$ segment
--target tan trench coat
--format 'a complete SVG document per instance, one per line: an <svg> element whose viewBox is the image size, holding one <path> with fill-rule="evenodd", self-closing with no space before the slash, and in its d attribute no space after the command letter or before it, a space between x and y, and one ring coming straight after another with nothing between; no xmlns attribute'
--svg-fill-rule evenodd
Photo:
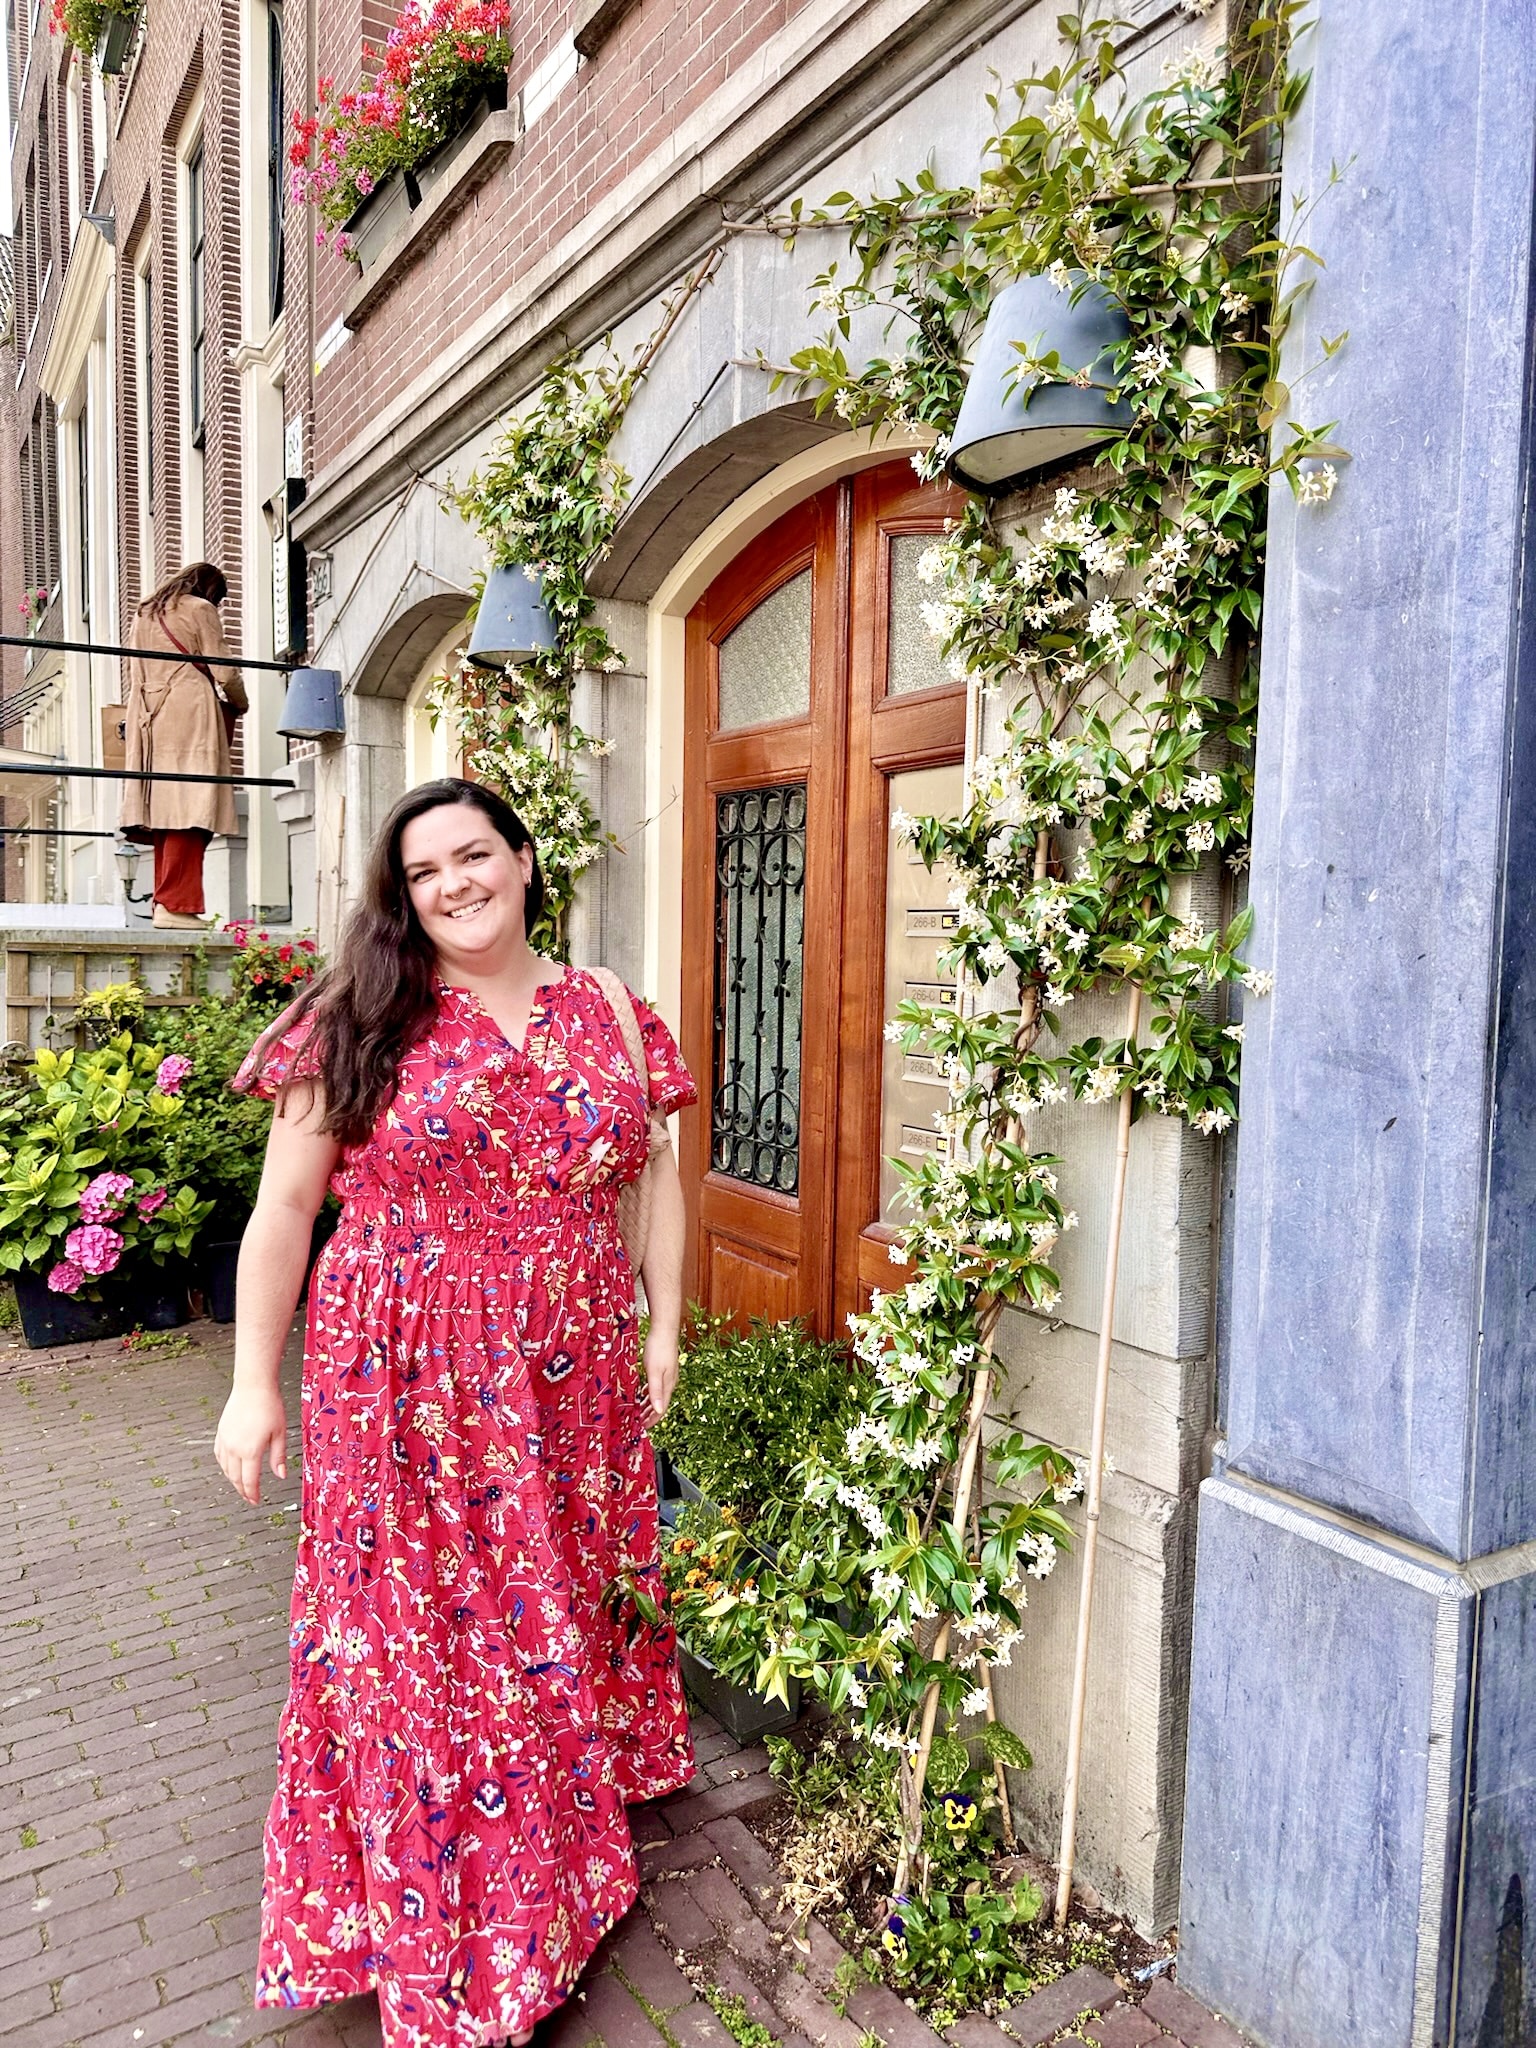
<svg viewBox="0 0 1536 2048"><path fill-rule="evenodd" d="M207 678L188 662L129 660L125 768L228 775L232 765L219 702ZM128 782L125 786L119 821L126 836L145 843L154 831L202 830L212 834L234 834L238 820L229 785ZM164 623L190 653L222 655L226 652L217 607L201 597L183 596L166 607ZM173 641L155 618L140 614L132 624L131 645L172 649ZM237 668L213 668L220 693L238 713L247 710L247 697Z"/></svg>

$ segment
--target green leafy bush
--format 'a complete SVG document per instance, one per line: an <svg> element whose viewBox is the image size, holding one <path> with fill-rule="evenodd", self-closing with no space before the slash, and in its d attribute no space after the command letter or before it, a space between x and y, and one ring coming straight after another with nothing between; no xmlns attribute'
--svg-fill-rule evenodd
<svg viewBox="0 0 1536 2048"><path fill-rule="evenodd" d="M137 1257L165 1258L187 1252L211 1207L190 1184L173 1185L165 1173L165 1133L184 1113L159 1048L124 1033L88 1052L40 1050L23 1068L11 1070L0 1090L0 1271L46 1272L55 1291L74 1295Z"/></svg>
<svg viewBox="0 0 1536 2048"><path fill-rule="evenodd" d="M680 1381L667 1415L653 1432L653 1440L710 1500L733 1509L743 1524L750 1523L768 1502L791 1494L796 1469L814 1452L840 1448L845 1431L860 1411L861 1374L845 1347L819 1342L799 1324L753 1320L744 1334L695 1305L684 1330Z"/></svg>
<svg viewBox="0 0 1536 2048"><path fill-rule="evenodd" d="M255 1201L271 1122L271 1105L256 1097L233 1094L228 1083L258 1038L274 1019L270 1004L207 996L189 1007L163 1011L153 1026L160 1051L179 1054L192 1063L181 1089L182 1114L164 1133L164 1169L169 1176L192 1183L209 1201L208 1219L202 1234L211 1242L239 1237Z"/></svg>

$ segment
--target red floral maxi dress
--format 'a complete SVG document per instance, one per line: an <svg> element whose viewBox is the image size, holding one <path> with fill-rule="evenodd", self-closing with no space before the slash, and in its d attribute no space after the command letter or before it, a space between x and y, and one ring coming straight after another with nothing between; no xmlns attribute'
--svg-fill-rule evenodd
<svg viewBox="0 0 1536 2048"><path fill-rule="evenodd" d="M292 1607L290 1693L280 1727L278 1783L267 1826L257 2006L310 2006L378 1987L384 2048L481 2048L535 2022L566 1998L604 1932L628 1911L638 1887L625 1804L677 1789L694 1770L671 1628L630 1633L602 1599L622 1571L656 1587L657 1521L631 1270L616 1229L617 1187L643 1166L648 1109L603 990L590 974L570 969L538 997L521 1051L513 1047L472 993L443 985L435 1025L402 1063L396 1097L365 1146L347 1152L332 1185L346 1206L311 1284L303 1378L303 1513ZM652 1109L669 1113L697 1096L666 1025L638 1001ZM249 1062L234 1082L269 1096L302 1058L303 1024L280 1038L258 1077Z"/></svg>

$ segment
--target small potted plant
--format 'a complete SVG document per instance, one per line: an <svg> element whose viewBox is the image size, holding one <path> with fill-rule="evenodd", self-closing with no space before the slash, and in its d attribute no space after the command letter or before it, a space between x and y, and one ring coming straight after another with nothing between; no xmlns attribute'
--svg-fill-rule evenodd
<svg viewBox="0 0 1536 2048"><path fill-rule="evenodd" d="M0 1271L11 1274L24 1334L32 1347L117 1334L135 1325L163 1328L187 1319L183 1263L211 1205L189 1184L174 1185L163 1171L163 1134L182 1112L178 1096L187 1065L124 1032L88 1052L41 1050L0 1089Z"/></svg>

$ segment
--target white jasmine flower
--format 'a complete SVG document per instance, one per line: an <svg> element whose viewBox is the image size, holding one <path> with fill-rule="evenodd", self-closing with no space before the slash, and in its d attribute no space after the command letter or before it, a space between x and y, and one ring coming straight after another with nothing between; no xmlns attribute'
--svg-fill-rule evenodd
<svg viewBox="0 0 1536 2048"><path fill-rule="evenodd" d="M1298 504L1304 506L1326 503L1333 495L1337 479L1337 474L1333 464L1324 462L1319 469L1301 474L1296 496Z"/></svg>
<svg viewBox="0 0 1536 2048"><path fill-rule="evenodd" d="M1070 285L1070 273L1068 267L1062 259L1057 258L1049 265L1047 273L1058 291L1066 291Z"/></svg>
<svg viewBox="0 0 1536 2048"><path fill-rule="evenodd" d="M1132 812L1125 826L1124 836L1128 844L1139 844L1144 841L1151 816L1150 809L1139 807Z"/></svg>
<svg viewBox="0 0 1536 2048"><path fill-rule="evenodd" d="M1198 1113L1191 1119L1193 1128L1204 1134L1218 1133L1228 1128L1233 1120L1231 1113L1223 1109L1211 1107Z"/></svg>
<svg viewBox="0 0 1536 2048"><path fill-rule="evenodd" d="M1240 1022L1226 1026L1223 1035L1240 1044L1244 1041L1245 1025Z"/></svg>
<svg viewBox="0 0 1536 2048"><path fill-rule="evenodd" d="M1090 610L1087 623L1089 632L1097 638L1114 638L1119 629L1118 615L1112 602L1104 597L1094 603Z"/></svg>
<svg viewBox="0 0 1536 2048"><path fill-rule="evenodd" d="M1176 58L1164 61L1161 75L1170 86L1182 86L1195 91L1205 90L1213 84L1217 75L1217 68L1213 61L1192 46Z"/></svg>
<svg viewBox="0 0 1536 2048"><path fill-rule="evenodd" d="M1215 843L1214 825L1209 821L1200 820L1191 825L1185 835L1188 848L1191 853L1200 854L1211 850Z"/></svg>
<svg viewBox="0 0 1536 2048"><path fill-rule="evenodd" d="M1252 994L1259 997L1269 996L1275 984L1275 977L1272 971L1248 968L1241 975L1242 984Z"/></svg>
<svg viewBox="0 0 1536 2048"><path fill-rule="evenodd" d="M1223 798L1223 787L1219 776L1208 772L1197 776L1188 786L1189 801L1193 804L1218 804Z"/></svg>
<svg viewBox="0 0 1536 2048"><path fill-rule="evenodd" d="M1147 342L1135 351L1132 358L1131 381L1145 388L1153 384L1171 368L1171 360L1165 347L1159 343Z"/></svg>
<svg viewBox="0 0 1536 2048"><path fill-rule="evenodd" d="M962 1718L983 1714L987 1711L989 1703L989 1695L985 1686L978 1686L964 1696L959 1705L959 1713Z"/></svg>

